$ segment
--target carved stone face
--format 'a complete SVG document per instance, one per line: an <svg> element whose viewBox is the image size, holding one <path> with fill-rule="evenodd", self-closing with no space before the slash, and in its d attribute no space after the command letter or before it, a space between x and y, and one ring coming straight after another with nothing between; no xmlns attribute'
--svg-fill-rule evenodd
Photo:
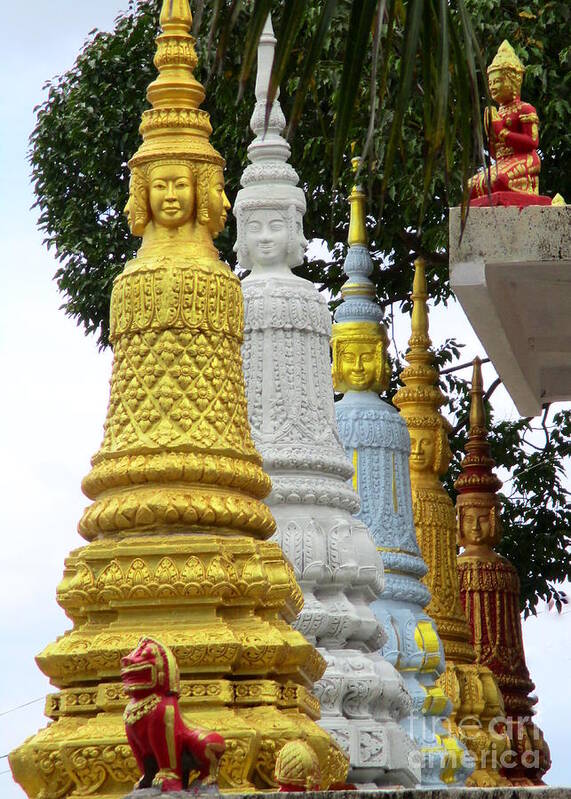
<svg viewBox="0 0 571 799"><path fill-rule="evenodd" d="M421 472L430 469L434 469L436 450L436 440L437 430L430 428L419 428L410 430L411 447L410 464L410 468L416 472Z"/></svg>
<svg viewBox="0 0 571 799"><path fill-rule="evenodd" d="M195 195L191 169L186 164L174 163L172 164L163 164L153 167L149 177L149 200L153 220L157 225L171 229L179 227L190 221L194 210L195 202Z"/></svg>
<svg viewBox="0 0 571 799"><path fill-rule="evenodd" d="M208 228L213 238L217 236L225 227L227 219L227 213L230 208L230 204L227 197L224 189L225 183L222 168L213 170L209 181L208 190Z"/></svg>
<svg viewBox="0 0 571 799"><path fill-rule="evenodd" d="M491 530L490 508L482 507L467 507L463 510L462 517L462 533L463 541L467 544L476 545L489 542Z"/></svg>
<svg viewBox="0 0 571 799"><path fill-rule="evenodd" d="M510 102L514 99L516 93L511 76L507 70L493 70L489 75L488 80L490 92L493 100L500 105L504 105Z"/></svg>
<svg viewBox="0 0 571 799"><path fill-rule="evenodd" d="M277 266L281 264L287 264L288 244L289 237L287 219L278 210L266 209L259 209L251 213L245 225L245 242L251 259L254 264L263 267Z"/></svg>
<svg viewBox="0 0 571 799"><path fill-rule="evenodd" d="M339 366L343 383L350 389L361 391L370 389L375 382L376 372L375 352L376 348L374 344L366 342L350 342L342 347Z"/></svg>

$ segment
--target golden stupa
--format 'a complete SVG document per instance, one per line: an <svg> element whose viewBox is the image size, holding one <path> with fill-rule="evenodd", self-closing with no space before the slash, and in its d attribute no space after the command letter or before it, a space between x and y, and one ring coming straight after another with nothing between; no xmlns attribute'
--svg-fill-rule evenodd
<svg viewBox="0 0 571 799"><path fill-rule="evenodd" d="M414 519L420 550L429 570L424 580L433 597L425 610L435 621L445 651L446 669L438 681L453 703L453 711L448 722L451 730L467 747L476 760L475 770L466 785L482 787L509 786L508 781L499 773L501 756L510 744L501 719L505 716L503 701L495 679L489 668L477 664L469 627L461 604L456 563L456 522L454 506L440 480L448 468L451 456L447 435L451 427L438 410L446 400L437 385L438 373L435 367L429 334L426 279L424 260L418 259L415 263L413 290L412 331L406 356L409 365L401 373L402 386L395 395L394 402L406 421L411 439L410 469Z"/></svg>
<svg viewBox="0 0 571 799"><path fill-rule="evenodd" d="M243 308L239 281L220 259L211 239L224 228L228 203L224 193L223 160L208 141L211 130L208 113L199 108L206 92L193 76L196 60L188 0L163 0L155 64L160 74L147 90L151 108L144 112L140 131L144 141L130 163L132 178L126 211L133 233L144 236L139 252L115 281L111 302L111 339L115 353L104 439L82 488L92 501L80 521L79 532L90 543L69 555L56 597L74 626L40 654L36 661L58 691L47 698L46 715L53 721L9 755L14 776L32 799L60 799L83 796L111 799L128 794L139 775L126 739L122 715L127 699L120 682L120 658L134 647L142 634L157 637L173 650L181 671L181 707L187 724L220 731L228 744L221 763L220 788L244 791L275 787L274 770L277 753L287 741L303 738L318 756L322 787L345 780L346 757L314 720L319 717L319 705L309 690L326 668L323 659L290 624L302 606L302 593L278 544L267 542L275 523L263 500L271 486L250 436L240 355L243 327Z"/></svg>

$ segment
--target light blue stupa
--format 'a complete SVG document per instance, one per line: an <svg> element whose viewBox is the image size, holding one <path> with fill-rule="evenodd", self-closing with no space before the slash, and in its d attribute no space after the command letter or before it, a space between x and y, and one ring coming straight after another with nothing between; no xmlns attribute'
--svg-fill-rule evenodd
<svg viewBox="0 0 571 799"><path fill-rule="evenodd" d="M457 740L447 732L445 723L453 706L436 682L444 667L443 648L434 623L423 609L430 601L430 593L421 580L428 570L418 548L414 526L409 467L410 441L406 423L393 406L378 397L387 388L390 370L387 360L387 334L382 322L383 312L375 300L375 287L369 278L373 265L367 245L365 225L365 194L357 184L350 194L351 215L348 253L343 267L348 277L342 289L343 301L336 311L332 336L334 389L345 396L335 405L340 437L354 468L353 483L362 500L359 516L368 527L382 556L385 568L385 589L371 607L389 636L380 653L402 674L413 701L413 713L402 722L422 752L421 785L435 787L463 784L473 769L471 757Z"/></svg>

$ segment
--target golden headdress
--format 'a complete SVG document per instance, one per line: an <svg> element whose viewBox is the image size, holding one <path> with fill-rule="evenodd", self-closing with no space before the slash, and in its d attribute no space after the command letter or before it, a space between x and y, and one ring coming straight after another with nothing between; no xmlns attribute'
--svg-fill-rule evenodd
<svg viewBox="0 0 571 799"><path fill-rule="evenodd" d="M434 355L431 349L431 340L429 335L428 298L424 259L418 258L415 262L412 298L413 302L412 319L412 331L406 356L408 364L401 373L400 378L404 386L397 391L393 399L395 406L399 409L409 428L440 428L436 469L439 474L445 473L451 457L447 436L451 429L449 422L440 414L439 408L447 401L438 386L438 372L434 365Z"/></svg>
<svg viewBox="0 0 571 799"><path fill-rule="evenodd" d="M508 41L504 40L498 49L497 53L487 70L488 76L492 71L506 70L510 70L517 73L522 77L525 69L523 64Z"/></svg>

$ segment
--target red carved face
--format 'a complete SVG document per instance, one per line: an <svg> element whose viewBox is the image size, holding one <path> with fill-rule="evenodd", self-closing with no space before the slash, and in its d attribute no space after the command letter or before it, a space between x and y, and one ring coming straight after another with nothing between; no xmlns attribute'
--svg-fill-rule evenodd
<svg viewBox="0 0 571 799"><path fill-rule="evenodd" d="M121 676L126 692L134 696L144 697L164 687L165 658L157 641L143 637L135 649L121 660ZM162 679L163 685L161 685L160 675Z"/></svg>

